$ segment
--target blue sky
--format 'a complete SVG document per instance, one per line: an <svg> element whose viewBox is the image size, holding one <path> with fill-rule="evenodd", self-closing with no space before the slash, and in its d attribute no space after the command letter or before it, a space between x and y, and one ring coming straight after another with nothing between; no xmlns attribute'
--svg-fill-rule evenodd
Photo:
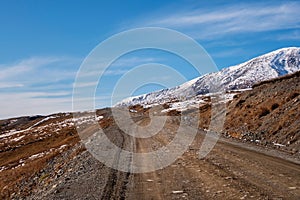
<svg viewBox="0 0 300 200"><path fill-rule="evenodd" d="M95 46L112 35L132 28L145 27L161 27L170 28L181 32L193 38L203 46L213 59L219 69L246 61L254 57L282 47L295 46L300 46L300 1L223 1L219 0L203 1L153 1L149 0L115 1L23 1L5 0L0 2L0 92L1 118L24 115L43 114L72 110L72 97L73 83L80 65L84 59ZM156 62L172 66L188 79L194 79L197 75L185 61L172 55L163 52L147 50L130 54L117 60L106 74L103 85L97 89L96 102L97 107L102 107L110 105L110 94L112 87L121 76L134 66L150 62ZM137 94L161 88L158 86L140 88Z"/></svg>

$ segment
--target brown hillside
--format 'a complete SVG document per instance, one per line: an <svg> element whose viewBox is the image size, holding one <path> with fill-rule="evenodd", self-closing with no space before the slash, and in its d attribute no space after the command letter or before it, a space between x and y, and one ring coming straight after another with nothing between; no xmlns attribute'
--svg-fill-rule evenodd
<svg viewBox="0 0 300 200"><path fill-rule="evenodd" d="M231 136L265 145L271 145L293 153L299 152L300 148L300 94L300 72L280 78L267 81L257 84L253 88L253 90L242 93L239 97L234 99L228 106L228 111L226 119L225 128L226 134Z"/></svg>

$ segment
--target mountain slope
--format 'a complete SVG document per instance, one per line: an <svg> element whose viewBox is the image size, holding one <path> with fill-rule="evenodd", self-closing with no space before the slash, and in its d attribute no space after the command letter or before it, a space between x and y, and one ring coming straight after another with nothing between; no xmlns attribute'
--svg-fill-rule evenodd
<svg viewBox="0 0 300 200"><path fill-rule="evenodd" d="M300 72L257 84L253 86L253 90L243 92L229 104L227 109L228 111L224 128L226 135L246 141L251 141L260 144L277 147L299 156L300 146L300 136L299 132L300 128Z"/></svg>
<svg viewBox="0 0 300 200"><path fill-rule="evenodd" d="M244 63L226 68L218 72L207 74L198 78L194 79L174 88L166 89L138 96L127 98L116 104L116 106L127 106L139 104L144 105L149 105L157 103L159 104L171 101L178 98L180 100L203 94L211 93L219 90L233 90L249 88L256 83L292 73L300 70L300 48L296 47L290 47L288 48L283 48L252 59ZM220 84L216 89L215 86L217 80Z"/></svg>

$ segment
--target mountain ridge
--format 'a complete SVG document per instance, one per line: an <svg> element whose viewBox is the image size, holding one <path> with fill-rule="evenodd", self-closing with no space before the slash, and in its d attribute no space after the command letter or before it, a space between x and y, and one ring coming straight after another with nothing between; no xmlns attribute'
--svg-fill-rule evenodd
<svg viewBox="0 0 300 200"><path fill-rule="evenodd" d="M115 105L117 107L130 106L140 104L145 106L155 104L160 104L174 100L188 99L198 95L203 95L209 93L213 93L221 90L222 91L245 89L250 88L256 83L279 77L284 75L293 73L300 70L300 47L285 47L259 56L237 65L230 66L217 72L209 73L186 82L176 87L164 89L145 94L124 99ZM214 84L217 82L221 84L218 85Z"/></svg>

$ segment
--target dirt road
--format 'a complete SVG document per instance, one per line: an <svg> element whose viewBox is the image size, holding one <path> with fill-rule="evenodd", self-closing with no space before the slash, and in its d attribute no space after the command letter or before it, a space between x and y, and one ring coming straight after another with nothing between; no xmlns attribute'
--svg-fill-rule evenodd
<svg viewBox="0 0 300 200"><path fill-rule="evenodd" d="M213 150L203 159L199 159L197 153L204 137L204 132L199 131L193 143L186 152L168 167L148 173L135 174L127 172L121 172L107 167L91 156L88 152L84 152L72 161L66 168L66 173L55 181L45 190L35 194L28 198L43 199L138 199L258 199L300 199L300 166L297 161L293 162L269 154L268 150L259 148L241 143L236 143L223 139L218 142ZM137 152L149 152L167 144L173 138L177 128L172 122L167 122L165 127L160 133L153 137L146 139L136 139L125 134L114 124L110 126L106 129L106 133L110 139L121 148ZM114 156L115 162L119 162L120 151ZM150 160L144 160L145 163L150 166L154 163ZM141 125L145 119L140 119Z"/></svg>
<svg viewBox="0 0 300 200"><path fill-rule="evenodd" d="M282 159L267 155L260 151L257 151L246 148L241 144L234 144L225 140L219 141L215 147L206 158L200 160L197 153L205 133L199 133L196 139L187 152L169 167L151 173L135 174L133 176L131 187L127 193L128 199L252 199L268 199L272 198L285 199L299 199L300 195L300 167L296 164ZM143 140L137 140L138 151L143 152L148 150L151 143ZM163 135L160 135L160 141L163 141ZM150 165L152 161L148 161Z"/></svg>

